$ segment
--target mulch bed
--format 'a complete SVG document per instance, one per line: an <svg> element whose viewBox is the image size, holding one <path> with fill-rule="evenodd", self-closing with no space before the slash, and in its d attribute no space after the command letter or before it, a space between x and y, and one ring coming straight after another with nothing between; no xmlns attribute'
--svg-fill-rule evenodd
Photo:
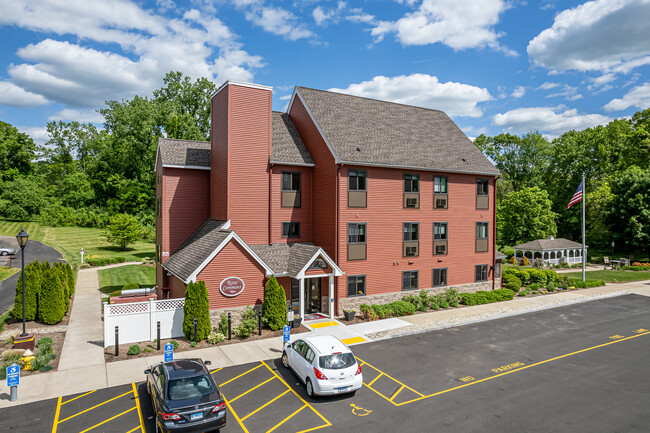
<svg viewBox="0 0 650 433"><path fill-rule="evenodd" d="M258 336L257 329L249 338L241 339L232 334L232 339L216 344L211 344L206 341L197 342L195 347L190 347L191 341L182 337L170 339L161 339L161 349L157 351L157 342L146 342L123 344L119 344L119 356L115 357L115 346L110 346L105 349L105 361L110 362L152 356L164 357L164 345L172 340L176 340L180 344L178 348L174 350L175 353L218 346L221 346L282 336L283 330L273 331L266 329L262 329L262 335ZM127 355L128 348L135 344L139 345L141 349L140 355ZM291 335L308 332L310 331L305 326L291 329Z"/></svg>
<svg viewBox="0 0 650 433"><path fill-rule="evenodd" d="M56 332L54 333L39 333L35 334L35 343L42 337L48 337L52 338L54 342L53 347L53 352L56 356L56 358L48 363L54 367L54 369L49 371L57 371L59 362L66 333L64 332ZM0 342L0 358L4 352L13 348L13 344L10 337ZM43 374L48 372L33 371L29 370L21 370L20 375L23 376L27 376L37 374ZM31 322L26 322L26 329L28 333L30 328L27 324ZM19 335L22 331L22 320L20 326ZM37 351L36 347L34 349L34 355ZM0 359L0 365L2 364L2 359ZM48 326L46 325L38 324L41 326Z"/></svg>

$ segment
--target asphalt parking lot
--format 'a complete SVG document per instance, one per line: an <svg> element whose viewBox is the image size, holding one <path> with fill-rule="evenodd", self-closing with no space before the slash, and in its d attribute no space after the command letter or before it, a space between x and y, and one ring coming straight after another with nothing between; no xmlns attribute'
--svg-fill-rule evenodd
<svg viewBox="0 0 650 433"><path fill-rule="evenodd" d="M310 399L294 374L281 366L279 359L218 369L212 372L228 403L228 426L222 432L398 431L493 432L650 432L650 363L650 297L627 295L464 326L354 346L353 351L362 364L365 386L354 395ZM138 384L113 388L26 405L0 411L0 431L153 432L153 418L144 385ZM30 419L25 413L39 414Z"/></svg>

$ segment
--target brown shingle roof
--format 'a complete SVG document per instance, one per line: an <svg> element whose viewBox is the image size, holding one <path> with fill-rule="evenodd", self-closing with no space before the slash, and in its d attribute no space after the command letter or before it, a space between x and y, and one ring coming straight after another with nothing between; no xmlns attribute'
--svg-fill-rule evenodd
<svg viewBox="0 0 650 433"><path fill-rule="evenodd" d="M311 258L312 258L320 248L310 243L293 243L290 244L254 245L250 245L251 249L273 270L275 275L282 274L287 274L295 277L308 263Z"/></svg>
<svg viewBox="0 0 650 433"><path fill-rule="evenodd" d="M272 112L272 154L270 160L273 163L308 164L313 165L313 161L308 151L289 117L287 113Z"/></svg>
<svg viewBox="0 0 650 433"><path fill-rule="evenodd" d="M189 166L210 168L210 158L211 146L210 142L195 141L163 138L161 137L158 142L158 146L162 161L163 166Z"/></svg>
<svg viewBox="0 0 650 433"><path fill-rule="evenodd" d="M494 166L445 113L441 111L354 96L302 87L296 87L298 91L311 111L329 143L330 143L341 162L382 165L444 171L499 175L500 173Z"/></svg>
<svg viewBox="0 0 650 433"><path fill-rule="evenodd" d="M569 248L582 248L582 244L563 238L555 238L553 239L541 239L517 245L513 248L520 250L522 249L539 251L544 250L560 249Z"/></svg>
<svg viewBox="0 0 650 433"><path fill-rule="evenodd" d="M210 255L223 241L230 234L230 230L220 230L225 223L224 221L208 220L198 229L182 244L180 248L163 263L163 267L185 282L192 274Z"/></svg>

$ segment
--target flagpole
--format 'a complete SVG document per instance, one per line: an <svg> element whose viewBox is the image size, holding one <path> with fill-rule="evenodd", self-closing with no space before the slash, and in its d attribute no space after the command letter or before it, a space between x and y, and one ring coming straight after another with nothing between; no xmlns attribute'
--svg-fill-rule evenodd
<svg viewBox="0 0 650 433"><path fill-rule="evenodd" d="M585 269L586 255L585 232L585 206L586 196L585 192L586 188L585 181L585 175L583 171L582 184L582 281L585 282Z"/></svg>

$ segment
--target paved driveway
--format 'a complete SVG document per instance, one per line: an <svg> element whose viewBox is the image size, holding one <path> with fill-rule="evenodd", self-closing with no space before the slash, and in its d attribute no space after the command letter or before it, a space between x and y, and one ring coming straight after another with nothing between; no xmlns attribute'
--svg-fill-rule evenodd
<svg viewBox="0 0 650 433"><path fill-rule="evenodd" d="M48 260L51 264L63 258L61 254L53 248L37 241L29 240L25 248L25 265L33 261L37 260L41 262ZM16 273L4 281L0 282L0 314L13 308L14 303L16 286L20 273ZM20 247L18 245L15 237L5 236L0 236L0 245L13 248L18 251L12 261L12 267L20 267L22 258ZM3 256L0 260L7 263L9 259Z"/></svg>
<svg viewBox="0 0 650 433"><path fill-rule="evenodd" d="M353 396L310 399L294 374L283 367L277 359L217 369L212 372L228 403L228 423L221 433L296 432L430 432L572 432L647 432L650 418L650 395L647 391L650 371L647 360L650 355L650 297L626 295L464 326L354 346L353 350L362 364L365 386ZM84 431L129 432L153 433L153 413L143 383L115 387L12 407L0 410L0 431L55 431L59 433Z"/></svg>

